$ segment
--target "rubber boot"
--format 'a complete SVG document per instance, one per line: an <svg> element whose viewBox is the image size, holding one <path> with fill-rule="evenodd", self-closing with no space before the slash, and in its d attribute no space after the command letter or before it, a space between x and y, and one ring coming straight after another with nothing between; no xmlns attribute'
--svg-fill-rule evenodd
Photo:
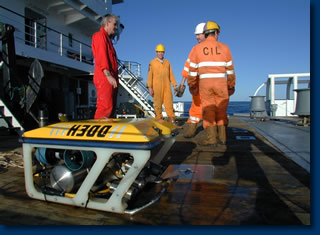
<svg viewBox="0 0 320 235"><path fill-rule="evenodd" d="M226 126L224 125L219 125L218 127L217 125L218 135L218 141L219 139L218 143L222 145L226 145Z"/></svg>
<svg viewBox="0 0 320 235"><path fill-rule="evenodd" d="M205 131L206 131L207 136L208 137L200 142L199 141L199 145L204 146L210 146L215 147L217 144L217 130L216 126L211 126L207 127Z"/></svg>
<svg viewBox="0 0 320 235"><path fill-rule="evenodd" d="M188 128L184 136L186 138L191 138L195 136L197 128L197 123L189 123L188 126Z"/></svg>
<svg viewBox="0 0 320 235"><path fill-rule="evenodd" d="M168 117L168 122L172 123L173 124L175 128L180 129L181 127L176 124L175 119L174 117Z"/></svg>
<svg viewBox="0 0 320 235"><path fill-rule="evenodd" d="M175 118L171 117L168 117L168 122L173 123L171 124L175 125Z"/></svg>

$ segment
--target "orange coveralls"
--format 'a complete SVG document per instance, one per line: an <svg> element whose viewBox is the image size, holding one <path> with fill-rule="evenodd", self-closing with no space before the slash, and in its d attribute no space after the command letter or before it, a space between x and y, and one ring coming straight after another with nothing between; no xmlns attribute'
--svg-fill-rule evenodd
<svg viewBox="0 0 320 235"><path fill-rule="evenodd" d="M175 87L177 84L172 71L170 62L166 59L164 59L162 64L158 58L155 58L150 62L149 67L147 85L148 88L152 88L154 92L153 98L154 106L156 117L158 119L162 118L162 104L164 104L165 110L169 118L173 118L175 117L173 109L173 100L172 91L170 83Z"/></svg>
<svg viewBox="0 0 320 235"><path fill-rule="evenodd" d="M228 88L231 88L235 86L235 76L231 53L227 45L217 41L214 37L208 37L202 42L193 47L189 57L190 59L190 69L188 79L188 83L189 87L195 87L199 81L199 91L203 108L203 127L206 128L212 126L226 125L228 123L227 116L227 110L229 98L228 92Z"/></svg>
<svg viewBox="0 0 320 235"><path fill-rule="evenodd" d="M103 71L106 68L117 81L119 87L118 75L118 71L117 60L116 52L108 35L106 31L101 27L99 32L95 33L92 38L92 50L94 58L95 65L93 81L95 86L97 90L97 99L96 110L94 118L97 119L112 116L114 110L116 106L117 99L118 87L114 89L108 81L106 76Z"/></svg>
<svg viewBox="0 0 320 235"><path fill-rule="evenodd" d="M199 123L202 118L202 107L201 103L200 94L195 95L191 94L192 96L192 102L191 106L189 110L189 117L187 122L190 123ZM184 68L181 74L183 77L188 78L190 64L190 60L189 57L185 63Z"/></svg>

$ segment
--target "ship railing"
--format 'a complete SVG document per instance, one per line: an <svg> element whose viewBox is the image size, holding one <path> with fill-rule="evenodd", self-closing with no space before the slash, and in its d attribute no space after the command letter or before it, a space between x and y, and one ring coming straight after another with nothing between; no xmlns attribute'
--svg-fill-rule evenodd
<svg viewBox="0 0 320 235"><path fill-rule="evenodd" d="M131 95L135 98L138 102L149 115L153 117L155 116L154 109L150 101L152 98L149 93L148 89L145 85L141 80L142 80L141 76L141 70L140 64L133 62L124 61L118 60L118 69L119 73L120 83L129 93ZM136 66L136 70L132 68Z"/></svg>
<svg viewBox="0 0 320 235"><path fill-rule="evenodd" d="M141 78L141 64L138 63L133 61L128 61L118 60L119 63L121 63L121 67L124 66L125 66L126 69L122 69L122 71L120 67L120 69L121 73L125 75L130 75L129 72L135 76L133 77L139 78L137 79Z"/></svg>
<svg viewBox="0 0 320 235"><path fill-rule="evenodd" d="M291 73L289 74L269 74L266 82L262 83L256 90L253 97L258 96L258 95L263 87L266 87L265 93L267 112L272 116L294 116L293 112L295 111L297 102L297 89L304 88L310 88L310 73ZM281 90L281 84L285 90ZM279 97L279 94L283 96L284 97Z"/></svg>
<svg viewBox="0 0 320 235"><path fill-rule="evenodd" d="M20 14L2 6L0 6L0 23L12 25L15 29L15 37L16 43L24 44L31 47L41 49L46 51L51 52L60 56L65 57L79 61L85 63L93 65L93 58L91 48L91 46L78 40L74 38L72 34L67 35L52 28L45 25L45 23L41 23Z"/></svg>

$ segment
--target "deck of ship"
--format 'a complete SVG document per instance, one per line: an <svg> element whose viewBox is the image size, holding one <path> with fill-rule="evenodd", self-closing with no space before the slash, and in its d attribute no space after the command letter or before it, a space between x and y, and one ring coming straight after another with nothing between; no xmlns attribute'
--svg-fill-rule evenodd
<svg viewBox="0 0 320 235"><path fill-rule="evenodd" d="M139 224L162 225L311 225L310 178L310 173L291 159L253 127L252 123L245 122L238 117L230 117L227 132L228 138L227 145L214 148L197 146L196 142L204 137L204 133L199 126L199 132L194 138L188 139L183 137L183 128L177 137L176 142L170 150L162 163L168 166L162 177L169 177L178 176L178 179L170 184L166 191L157 202L133 215L111 213L36 200L28 197L25 191L23 168L16 167L22 162L22 149L16 137L10 137L1 136L0 151L2 157L16 164L16 166L0 167L0 224L5 225L130 225ZM153 184L148 186L135 203L138 205L151 198L160 190L161 184Z"/></svg>

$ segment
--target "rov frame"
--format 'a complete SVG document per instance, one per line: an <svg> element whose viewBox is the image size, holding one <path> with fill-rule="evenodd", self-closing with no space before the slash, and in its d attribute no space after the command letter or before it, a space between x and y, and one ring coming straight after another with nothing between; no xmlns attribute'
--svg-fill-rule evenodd
<svg viewBox="0 0 320 235"><path fill-rule="evenodd" d="M110 126L110 136L118 136L122 133L114 131L117 129L120 130L125 128L119 128L119 124L128 125L134 125L133 132L128 133L125 139L119 138L116 142L113 137L109 140L97 141L96 140L90 141L86 138L81 139L69 138L62 136L59 140L55 134L39 136L40 130L44 128L46 132L52 134L57 125L48 126L24 133L21 139L23 146L25 185L28 196L35 199L93 209L119 213L127 213L127 201L124 197L148 161L158 164L162 161L168 151L174 143L177 132L174 126L169 123L164 121L158 123L155 119L141 120L126 120L113 122L109 118L108 123ZM82 183L73 197L68 197L64 195L48 195L35 186L33 159L34 148L51 148L65 150L93 151L96 155L96 159ZM112 157L115 153L124 153L129 154L133 157L133 161L132 165L121 180L119 184L108 199L97 197L89 197L90 191L101 173ZM143 143L139 142L128 142L128 138L136 136L136 129L147 141ZM96 124L94 120L83 124L91 125ZM70 128L71 124L65 123L62 126ZM160 149L157 151L151 151L156 148ZM148 134L142 132L148 130ZM143 128L135 128L143 126Z"/></svg>

